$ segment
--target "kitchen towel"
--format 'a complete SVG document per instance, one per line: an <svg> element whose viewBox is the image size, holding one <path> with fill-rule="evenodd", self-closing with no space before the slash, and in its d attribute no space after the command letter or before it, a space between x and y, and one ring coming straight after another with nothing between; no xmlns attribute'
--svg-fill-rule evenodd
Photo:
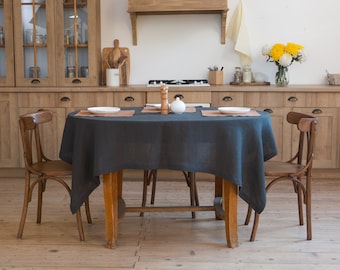
<svg viewBox="0 0 340 270"><path fill-rule="evenodd" d="M234 43L234 50L238 53L240 57L240 61L242 66L251 65L252 61L251 55L250 42L249 38L248 29L245 21L245 17L242 0L240 0L239 4L234 12L227 29L227 37L231 39Z"/></svg>

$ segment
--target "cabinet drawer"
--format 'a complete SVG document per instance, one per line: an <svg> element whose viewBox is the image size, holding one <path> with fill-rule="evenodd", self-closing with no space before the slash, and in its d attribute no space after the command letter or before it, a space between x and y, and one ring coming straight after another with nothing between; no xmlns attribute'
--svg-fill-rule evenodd
<svg viewBox="0 0 340 270"><path fill-rule="evenodd" d="M145 105L146 103L146 96L144 92L115 92L114 95L114 104L115 106L124 107L141 107Z"/></svg>
<svg viewBox="0 0 340 270"><path fill-rule="evenodd" d="M58 97L57 93L22 93L18 94L18 106L19 108L24 107L28 108L33 107L41 108L48 107L56 107L58 103Z"/></svg>
<svg viewBox="0 0 340 270"><path fill-rule="evenodd" d="M183 102L188 103L211 103L211 93L209 92L199 92L195 91L195 92L180 91L172 90L173 91L169 91L168 96L169 102L172 102L176 97L180 97ZM147 103L160 103L161 101L161 96L160 92L148 92L147 95Z"/></svg>
<svg viewBox="0 0 340 270"><path fill-rule="evenodd" d="M306 103L306 94L304 93L300 93L293 92L289 93L285 93L284 96L284 102L285 100L284 106L287 107L305 107Z"/></svg>
<svg viewBox="0 0 340 270"><path fill-rule="evenodd" d="M244 93L228 92L212 92L212 106L216 107L229 106L243 106L244 104Z"/></svg>
<svg viewBox="0 0 340 270"><path fill-rule="evenodd" d="M57 96L57 101L58 107L62 107L67 108L71 107L80 108L86 108L96 106L113 106L113 93L107 93L89 92L73 93L69 93L63 92L65 93L58 93Z"/></svg>
<svg viewBox="0 0 340 270"><path fill-rule="evenodd" d="M271 108L284 107L304 107L306 102L306 98L305 93L299 93L293 92L289 93L279 92L256 92L252 93L248 91L245 95L245 105L249 107L256 107L254 108L261 107Z"/></svg>

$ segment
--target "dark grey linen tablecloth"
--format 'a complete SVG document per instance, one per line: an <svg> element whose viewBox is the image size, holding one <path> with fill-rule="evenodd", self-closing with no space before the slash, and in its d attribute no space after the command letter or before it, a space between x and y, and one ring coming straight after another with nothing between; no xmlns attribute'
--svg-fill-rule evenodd
<svg viewBox="0 0 340 270"><path fill-rule="evenodd" d="M141 108L133 108L137 111L133 117L89 117L75 116L76 112L70 113L66 120L60 153L60 159L72 164L72 179L71 212L75 213L94 189L100 184L100 175L114 171L126 169L169 169L209 173L223 178L236 184L240 187L239 196L248 203L256 212L261 213L266 203L264 173L264 162L277 154L276 146L271 124L270 114L259 111L260 116L254 117L243 116L237 117L228 116L210 117L202 117L199 107L195 113L172 114L164 115L152 113L141 113Z"/></svg>

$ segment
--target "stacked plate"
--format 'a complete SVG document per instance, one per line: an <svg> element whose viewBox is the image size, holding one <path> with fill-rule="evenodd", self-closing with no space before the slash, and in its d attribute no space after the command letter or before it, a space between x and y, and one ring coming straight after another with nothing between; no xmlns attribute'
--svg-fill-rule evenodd
<svg viewBox="0 0 340 270"><path fill-rule="evenodd" d="M244 114L250 112L251 108L245 107L219 107L218 109L221 113L226 114Z"/></svg>
<svg viewBox="0 0 340 270"><path fill-rule="evenodd" d="M120 111L120 108L118 107L89 107L87 110L92 113L97 114L109 114L116 113Z"/></svg>

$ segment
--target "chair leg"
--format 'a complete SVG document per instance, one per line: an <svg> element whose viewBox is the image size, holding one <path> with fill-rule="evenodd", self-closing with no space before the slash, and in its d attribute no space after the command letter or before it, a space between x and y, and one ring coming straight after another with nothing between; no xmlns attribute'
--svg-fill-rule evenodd
<svg viewBox="0 0 340 270"><path fill-rule="evenodd" d="M194 172L188 172L188 173L184 175L187 175L187 181L190 191L190 200L191 206L199 206L199 202L197 188L195 174ZM194 211L192 213L192 218L196 218L196 215Z"/></svg>
<svg viewBox="0 0 340 270"><path fill-rule="evenodd" d="M92 224L92 220L90 211L89 198L87 198L85 202L85 210L87 218L87 222L90 224Z"/></svg>
<svg viewBox="0 0 340 270"><path fill-rule="evenodd" d="M150 185L151 179L152 177L152 185L151 202L150 202L153 206L155 199L156 186L157 176L157 170L151 170L149 174L149 178L148 179Z"/></svg>
<svg viewBox="0 0 340 270"><path fill-rule="evenodd" d="M146 203L147 193L148 183L149 185L148 180L148 176L149 172L148 170L144 170L143 183L143 189L142 202L141 206L144 207L145 207ZM140 217L143 217L144 216L144 212L141 212L140 215Z"/></svg>
<svg viewBox="0 0 340 270"><path fill-rule="evenodd" d="M252 230L250 240L252 243L255 239L258 227L259 219L259 214L255 212L254 221Z"/></svg>
<svg viewBox="0 0 340 270"><path fill-rule="evenodd" d="M312 216L311 211L312 213L311 206L311 177L312 176L308 175L306 181L306 194L305 196L306 210L307 236L307 240L312 240Z"/></svg>
<svg viewBox="0 0 340 270"><path fill-rule="evenodd" d="M299 223L300 225L304 225L303 208L303 200L302 191L300 187L298 185L297 190L297 195L298 209L299 219Z"/></svg>
<svg viewBox="0 0 340 270"><path fill-rule="evenodd" d="M248 225L249 224L252 212L252 209L249 205L248 207L247 214L245 220L244 225Z"/></svg>
<svg viewBox="0 0 340 270"><path fill-rule="evenodd" d="M76 219L78 231L79 233L80 241L85 241L85 239L83 227L81 215L81 213L80 208L76 213Z"/></svg>
<svg viewBox="0 0 340 270"><path fill-rule="evenodd" d="M37 216L36 223L39 224L41 223L42 209L43 189L44 191L43 183L41 180L38 184L38 195L37 212Z"/></svg>
<svg viewBox="0 0 340 270"><path fill-rule="evenodd" d="M21 218L18 231L17 236L18 239L22 239L23 233L24 228L27 215L29 201L28 194L30 192L26 191L25 192L23 206L22 211Z"/></svg>

